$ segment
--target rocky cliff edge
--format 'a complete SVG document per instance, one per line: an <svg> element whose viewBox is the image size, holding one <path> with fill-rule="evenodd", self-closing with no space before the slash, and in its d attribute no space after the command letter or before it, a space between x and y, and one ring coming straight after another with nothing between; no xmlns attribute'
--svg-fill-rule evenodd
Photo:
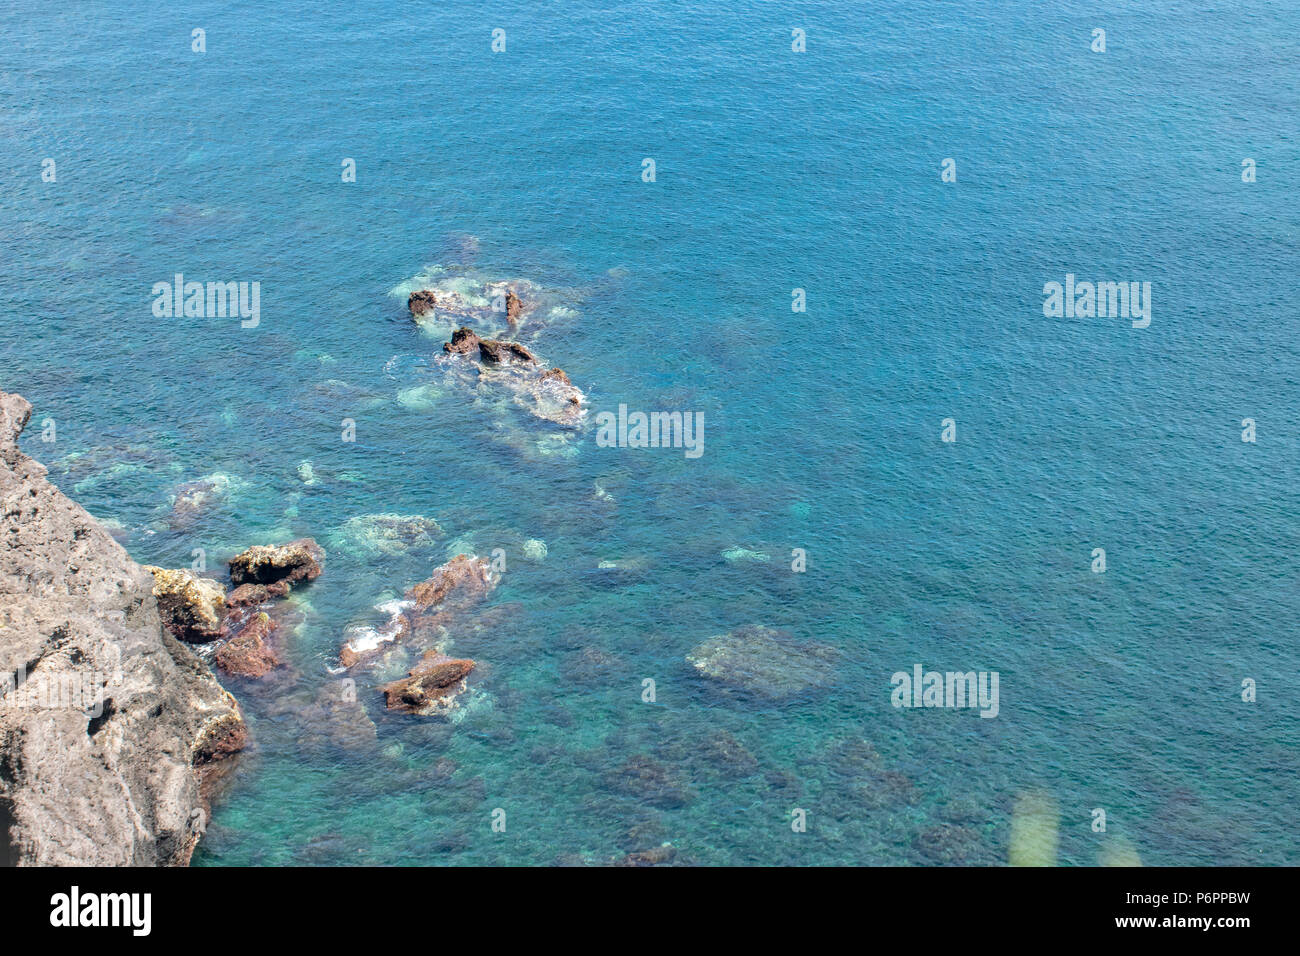
<svg viewBox="0 0 1300 956"><path fill-rule="evenodd" d="M194 654L163 628L152 592L153 580L89 514L46 480L44 467L18 450L16 442L31 413L31 405L19 396L0 392L0 865L186 865L206 825L210 786L248 738L238 705Z"/></svg>

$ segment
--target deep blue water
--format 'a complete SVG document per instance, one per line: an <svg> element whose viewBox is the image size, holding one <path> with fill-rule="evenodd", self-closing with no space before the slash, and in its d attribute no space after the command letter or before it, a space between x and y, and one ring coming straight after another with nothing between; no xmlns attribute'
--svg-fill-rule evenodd
<svg viewBox="0 0 1300 956"><path fill-rule="evenodd" d="M270 687L231 681L256 737L195 856L198 864L599 862L669 841L691 863L931 863L936 823L960 821L958 862L1006 862L1015 801L1030 793L1058 807L1060 863L1091 865L1108 845L1155 864L1296 863L1300 399L1297 357L1300 6L1294 3L815 3L317 4L79 4L74 12L20 0L0 9L0 380L38 407L24 446L91 513L114 522L136 560L182 568L201 547L214 565L250 544L312 534L330 551L324 576L294 597L306 617L288 647L295 676ZM587 393L590 408L703 411L705 454L598 447L591 426L564 444L546 442L557 428L430 384L441 340L412 323L403 294L425 275L531 280L563 308L531 344ZM479 661L474 703L455 724L388 715L368 682L358 688L378 739L358 752L304 745L303 703L328 686L346 628L383 621L376 610L463 545L507 551L497 626L457 639L454 650ZM721 692L684 661L705 638L761 623L843 652L833 684L773 705ZM916 665L1000 672L1000 715L891 707L890 674ZM1043 285L1065 277L1152 283L1152 323L1043 317ZM259 327L226 318L155 318L151 288L181 271L190 279L261 282ZM375 557L329 543L347 518L381 511L432 517L447 531L432 548ZM178 484L223 474L230 493L185 528L167 519ZM627 785L626 761L646 758L669 794ZM707 741L729 732L754 760L724 767ZM896 776L863 775L862 740ZM546 541L543 562L518 557L525 538ZM600 573L600 561L635 561L638 574ZM768 562L727 562L731 548L765 552ZM807 549L808 571L791 573L790 549ZM808 811L808 832L791 832L791 809ZM1106 53L1089 50L1093 27L1107 30ZM793 288L806 289L807 313L791 312ZM1107 810L1107 834L1092 831L1092 809ZM356 160L356 183L340 182L343 158ZM492 809L507 810L507 832L491 831ZM957 442L940 441L943 419L956 419ZM206 29L206 53L191 52L193 28Z"/></svg>

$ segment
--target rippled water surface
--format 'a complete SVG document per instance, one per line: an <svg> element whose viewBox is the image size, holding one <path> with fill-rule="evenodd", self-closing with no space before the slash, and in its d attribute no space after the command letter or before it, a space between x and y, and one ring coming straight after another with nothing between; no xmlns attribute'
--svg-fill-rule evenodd
<svg viewBox="0 0 1300 956"><path fill-rule="evenodd" d="M248 545L310 534L328 550L326 574L291 598L300 623L285 638L290 667L268 683L231 680L257 741L228 785L195 860L200 864L605 862L669 842L681 863L1004 863L1016 804L1058 814L1060 862L1091 865L1108 852L1162 864L1299 863L1295 838L1299 403L1296 398L1298 9L1294 3L1191 4L871 3L444 4L81 6L72 14L20 0L0 14L0 385L37 405L24 446L142 562L184 568L201 547L214 567ZM599 447L593 424L570 433L444 376L436 359L445 336L411 321L404 294L424 283L529 280L547 301L524 338L586 394L589 408L702 412L705 453ZM480 664L454 722L387 714L370 676L357 678L363 719L339 719L322 701L338 688L338 647L451 554L503 550L508 570L452 650ZM759 624L838 651L831 678L780 701L728 692L685 660L707 638ZM1065 275L1152 283L1152 323L1043 317L1042 285ZM1000 713L892 708L890 675L914 666L1000 673ZM260 283L260 320L154 317L152 287L174 277ZM426 516L443 532L408 548L364 548L344 523L376 512ZM220 490L193 515L174 514L177 487L204 478ZM1088 49L1096 26L1108 30L1105 54ZM791 832L792 809L807 810L807 833ZM1244 157L1257 160L1258 181L1240 181ZM792 28L807 30L807 52L791 51Z"/></svg>

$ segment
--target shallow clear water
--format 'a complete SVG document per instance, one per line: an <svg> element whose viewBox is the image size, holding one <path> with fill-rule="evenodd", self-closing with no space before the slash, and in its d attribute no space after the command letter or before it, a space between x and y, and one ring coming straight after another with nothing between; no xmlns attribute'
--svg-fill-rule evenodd
<svg viewBox="0 0 1300 956"><path fill-rule="evenodd" d="M295 596L305 619L288 646L294 676L262 686L231 680L256 736L195 857L197 864L599 862L671 841L683 861L707 863L935 863L933 826L960 821L960 862L1005 862L1016 798L1046 792L1060 811L1060 862L1089 865L1115 839L1150 863L1297 863L1297 454L1297 5L1105 4L1066 11L1029 3L595 4L363 4L189 5L167 13L98 2L66 15L24 0L0 10L0 384L38 406L24 446L93 515L114 521L136 560L182 568L201 547L215 566L247 545L311 534L329 550L325 575ZM466 267L487 278L528 278L569 306L530 344L588 394L590 408L703 411L705 454L598 447L592 427L553 454L552 427L450 390L424 393L441 340L411 322L402 292L429 269ZM378 740L356 752L308 743L314 718L299 706L339 679L330 669L348 626L383 622L374 605L396 596L465 543L508 554L492 626L458 637L454 651L479 661L474 701L453 724L387 714L366 680L358 687ZM776 705L736 697L696 674L684 656L705 638L759 623L841 650L834 684ZM890 675L913 666L1000 672L1000 716L890 706ZM1152 282L1152 323L1043 317L1043 284L1065 276ZM261 323L153 316L151 287L180 271L191 279L261 282ZM432 548L397 555L352 554L329 539L348 518L377 511L432 516L447 532ZM216 473L230 477L229 495L183 527L167 517L177 485ZM646 757L663 777L652 788L629 785L626 763ZM733 734L753 761L718 759L717 732ZM892 775L863 774L862 739ZM599 562L636 559L638 574L601 573ZM767 553L767 562L727 562L733 547ZM546 541L543 562L520 556L528 538ZM808 571L790 572L791 549L807 549ZM1091 829L1093 807L1107 810L1107 838ZM940 182L943 158L957 159L958 182ZM807 30L807 52L790 51L791 28ZM1258 161L1258 182L1241 182L1242 158ZM808 832L790 831L794 807L808 810ZM791 289L807 290L807 313L791 312ZM492 28L506 28L507 52L491 53ZM1107 29L1107 52L1088 49L1095 26ZM206 53L190 52L192 28L206 29ZM939 440L943 419L957 420L957 443ZM356 159L356 183L339 181L343 158ZM1257 421L1258 442L1240 441L1245 417ZM1241 701L1242 679L1257 681L1258 701Z"/></svg>

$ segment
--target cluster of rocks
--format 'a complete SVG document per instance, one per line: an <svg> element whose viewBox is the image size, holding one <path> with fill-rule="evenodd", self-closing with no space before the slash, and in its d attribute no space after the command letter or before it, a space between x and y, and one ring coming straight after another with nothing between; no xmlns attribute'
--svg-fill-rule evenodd
<svg viewBox="0 0 1300 956"><path fill-rule="evenodd" d="M678 850L670 842L661 845L633 851L620 856L600 858L594 858L588 855L570 852L561 854L554 861L554 866L567 867L590 867L594 866L613 867L646 867L690 865L678 858Z"/></svg>
<svg viewBox="0 0 1300 956"><path fill-rule="evenodd" d="M477 665L474 660L454 658L445 653L449 638L449 626L459 622L490 593L498 582L487 560L461 553L434 570L430 578L409 588L395 609L388 627L348 640L339 651L340 664L348 669L370 666L398 655L421 655L404 677L379 686L389 710L428 716L448 716L469 688L466 679Z"/></svg>
<svg viewBox="0 0 1300 956"><path fill-rule="evenodd" d="M417 321L431 315L458 322L481 322L490 321L493 315L492 306L473 302L465 295L452 289L424 288L412 292L408 297L408 309ZM518 327L526 314L533 312L536 307L536 300L530 295L527 305L519 293L531 291L531 283L517 282L489 282L484 285L485 299L498 300L504 295L505 312L507 323L513 330Z"/></svg>
<svg viewBox="0 0 1300 956"><path fill-rule="evenodd" d="M262 678L284 663L272 640L282 623L264 608L271 602L287 597L294 585L316 579L322 572L325 553L312 538L303 538L281 545L253 546L231 559L228 565L231 591L214 579L203 577L188 569L147 568L154 576L153 592L165 627L180 640L192 643L223 642L216 648L213 660L225 673L244 678Z"/></svg>
<svg viewBox="0 0 1300 956"><path fill-rule="evenodd" d="M408 298L408 308L418 323L433 315L456 326L449 341L442 346L447 362L472 363L480 385L508 394L517 405L539 419L568 428L580 427L585 415L584 396L562 369L545 366L528 347L516 340L480 336L472 327L492 324L495 314L491 307L472 303L461 293L451 289L425 288L411 292ZM516 336L522 322L537 307L530 286L523 283L487 283L485 290L490 298L504 298L506 319L510 333Z"/></svg>
<svg viewBox="0 0 1300 956"><path fill-rule="evenodd" d="M0 861L28 865L135 866L186 864L199 840L215 783L249 737L238 705L196 655L163 625L150 577L92 516L47 481L45 468L19 451L16 442L31 413L31 405L19 396L0 392L0 665ZM212 593L198 584L188 590L188 609L175 626L192 635L211 630Z"/></svg>
<svg viewBox="0 0 1300 956"><path fill-rule="evenodd" d="M481 338L468 327L459 327L453 334L450 342L444 343L443 349L445 353L453 355L463 355L478 359L486 365L499 365L513 363L537 365L538 361L532 352L520 343L507 341Z"/></svg>

